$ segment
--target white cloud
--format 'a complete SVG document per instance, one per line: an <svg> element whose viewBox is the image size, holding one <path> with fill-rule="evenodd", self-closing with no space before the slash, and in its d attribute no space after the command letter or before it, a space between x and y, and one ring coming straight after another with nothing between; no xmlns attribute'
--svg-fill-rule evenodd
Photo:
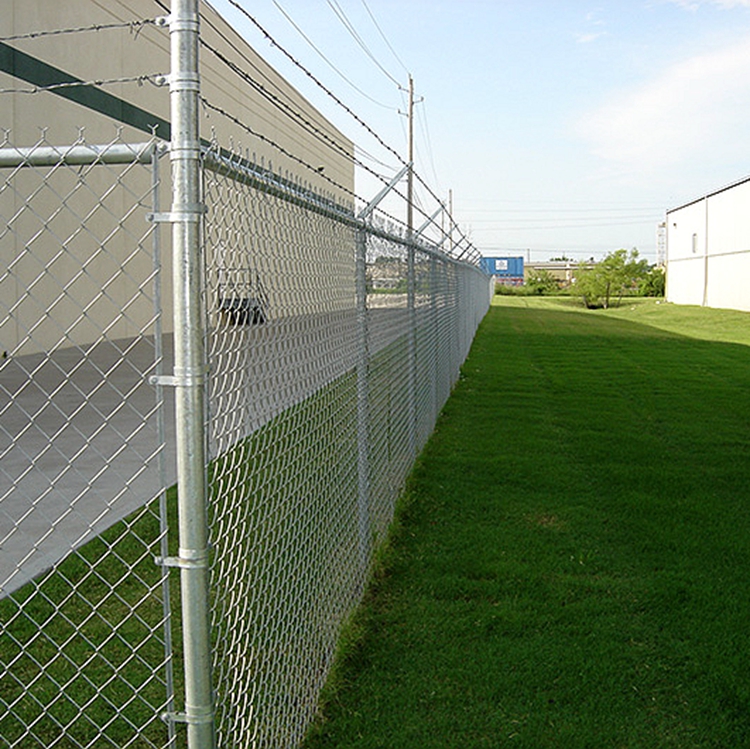
<svg viewBox="0 0 750 749"><path fill-rule="evenodd" d="M722 9L732 9L738 7L746 7L750 8L750 0L668 0L668 2L690 11L696 11L703 6L716 6Z"/></svg>
<svg viewBox="0 0 750 749"><path fill-rule="evenodd" d="M584 23L587 28L583 31L576 34L576 39L577 43L584 44L590 43L609 33L604 29L606 22L599 17L600 10L598 9L586 14Z"/></svg>
<svg viewBox="0 0 750 749"><path fill-rule="evenodd" d="M578 131L589 143L593 153L607 160L623 163L657 166L673 163L731 145L727 141L736 133L741 122L747 122L750 97L750 39L744 39L739 43L710 53L698 55L671 66L654 79L635 89L618 93L615 98L591 112L578 123Z"/></svg>
<svg viewBox="0 0 750 749"><path fill-rule="evenodd" d="M581 44L585 44L590 43L608 34L603 31L601 32L579 33L576 37L577 43Z"/></svg>

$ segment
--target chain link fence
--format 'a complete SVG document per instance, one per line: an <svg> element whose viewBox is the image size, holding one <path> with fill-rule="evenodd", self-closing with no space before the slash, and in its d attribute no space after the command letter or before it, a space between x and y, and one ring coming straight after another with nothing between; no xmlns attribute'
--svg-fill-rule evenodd
<svg viewBox="0 0 750 749"><path fill-rule="evenodd" d="M311 193L215 148L204 156L203 304L206 318L207 411L212 665L218 746L297 747L316 709L342 623L362 595L375 546L384 538L400 490L448 395L490 298L489 280L475 267L414 241L381 217L358 221L352 209ZM13 259L0 275L1 340L14 342L0 362L0 460L2 524L0 626L0 735L8 746L185 746L179 724L182 685L179 585L169 585L176 524L174 445L175 422L169 387L163 386L172 362L168 260L161 257L159 224L146 219L159 212L159 143L131 145L116 141L105 146L39 144L24 150L5 142L0 150L0 200L3 255Z"/></svg>
<svg viewBox="0 0 750 749"><path fill-rule="evenodd" d="M353 212L224 155L216 149L205 159L204 198L208 209L205 236L209 385L210 503L212 630L219 746L296 747L314 714L341 624L360 597L367 580L372 552L387 530L399 492L447 397L490 298L489 279L475 267L414 243L376 217L369 225L355 220Z"/></svg>
<svg viewBox="0 0 750 749"><path fill-rule="evenodd" d="M0 476L0 744L10 747L203 747L206 736L220 747L296 748L313 718L342 624L362 597L376 547L383 541L407 475L434 426L491 300L491 280L450 246L445 251L375 208L347 203L347 189L326 196L215 144L200 150L198 197L165 214L162 204L180 169L164 169L169 146L155 138L136 144L118 135L106 144L88 144L83 133L75 143L61 146L42 138L30 147L19 147L7 133L0 145ZM197 568L207 573L204 600L210 642L205 657L210 678L210 710L191 702L195 651L191 626L202 587L184 584ZM200 473L205 492L192 507L207 507L208 559L195 547L183 548L184 531L204 521L186 511L184 475ZM186 281L178 251L161 252L171 224L172 237L199 229L199 278ZM180 365L190 333L174 322L188 306L205 322L195 347L206 359L187 374ZM205 444L205 459L190 467L180 463L185 433ZM184 411L185 391L199 392L197 415ZM188 229L175 223L189 212Z"/></svg>
<svg viewBox="0 0 750 749"><path fill-rule="evenodd" d="M162 326L160 232L144 218L158 206L158 146L155 141L134 145L116 140L104 146L90 146L83 140L60 149L42 139L31 148L16 148L6 139L0 148L0 245L5 262L0 273L0 339L4 344L0 369L0 735L4 747L167 746L175 734L159 717L173 710L174 692L169 576L153 559L168 555L166 487L174 483L174 469L165 450L170 431L163 393L147 381L168 366L168 336Z"/></svg>

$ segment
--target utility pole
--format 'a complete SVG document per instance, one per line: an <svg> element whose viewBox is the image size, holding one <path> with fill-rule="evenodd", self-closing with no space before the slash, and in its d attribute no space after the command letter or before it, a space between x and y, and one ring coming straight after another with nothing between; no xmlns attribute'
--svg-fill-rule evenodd
<svg viewBox="0 0 750 749"><path fill-rule="evenodd" d="M412 76L409 73L409 81L408 124L408 158L409 168L407 174L407 238L411 239L413 231L413 172L414 150L414 130L413 126L414 102L414 85Z"/></svg>
<svg viewBox="0 0 750 749"><path fill-rule="evenodd" d="M413 214L413 178L414 140L413 136L414 92L413 78L410 73L409 78L408 128L408 162L409 166L407 175L407 305L409 320L408 350L409 354L409 430L408 435L410 454L412 458L417 458L417 445L416 368L417 364L416 351L416 277Z"/></svg>

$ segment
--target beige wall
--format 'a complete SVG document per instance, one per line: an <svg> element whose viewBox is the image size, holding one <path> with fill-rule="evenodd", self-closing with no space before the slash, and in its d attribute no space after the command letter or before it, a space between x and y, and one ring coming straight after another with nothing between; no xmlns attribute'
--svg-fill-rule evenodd
<svg viewBox="0 0 750 749"><path fill-rule="evenodd" d="M201 3L201 34L205 45L200 48L201 70L201 94L210 102L316 168L325 165L325 173L334 181L353 191L353 167L351 159L336 153L232 71L212 50L247 72L267 93L303 116L326 137L339 143L347 154L353 154L353 144L284 80L206 3ZM144 26L136 32L126 29L108 30L14 41L9 44L85 81L169 73L169 30L165 27ZM11 128L15 145L33 145L41 128L48 128L48 140L66 143L76 138L82 126L89 142L109 142L120 123L49 93L33 94L3 95L0 111L0 128ZM162 11L152 0L26 0L4 4L0 19L0 35L22 34L41 30L78 27L156 18ZM335 189L331 184L221 115L204 108L201 118L201 136L209 141L214 133L223 147L231 142L273 166L275 172L297 174L323 192ZM163 118L169 120L169 88L149 84L123 83L104 86L104 90ZM0 72L0 88L30 88L26 83ZM125 125L124 137L142 139L145 135Z"/></svg>
<svg viewBox="0 0 750 749"><path fill-rule="evenodd" d="M53 175L48 170L28 169L12 177L8 169L0 169L0 215L11 228L0 236L0 259L6 272L0 275L0 351L22 354L96 342L104 329L108 339L144 334L154 316L153 228L144 220L152 205L150 168L99 166L66 168ZM204 107L200 119L201 135L282 175L346 203L354 188L353 145L251 49L211 7L202 2L201 91L206 100L313 167L323 166L325 175L343 187L337 190L330 182L215 111ZM9 45L83 80L89 81L169 73L169 28L148 25L137 30L115 29L11 41ZM8 141L15 146L33 146L43 137L46 143L63 146L83 138L91 144L146 141L149 134L51 92L28 93L0 93L0 128L9 131ZM164 13L153 0L28 0L6 3L0 16L0 36L156 18ZM147 82L106 85L101 89L164 120L169 120L169 88ZM271 239L278 264L294 268L293 243ZM164 271L162 281L164 299L170 298L169 229L162 229ZM281 298L276 279L265 286L272 316L293 313L273 300ZM168 156L161 159L161 210L167 210L170 199ZM244 237L239 251L251 272L259 269L252 242ZM249 73L268 97L231 71L212 49ZM0 89L31 89L30 83L0 71ZM313 125L319 137L273 104L274 97ZM315 304L311 296L286 288L283 295ZM284 236L300 231L299 216L287 222ZM171 307L165 303L164 330L171 330ZM342 145L343 155L324 144L326 138ZM293 278L288 282L306 290L304 278ZM264 216L280 227L286 222Z"/></svg>

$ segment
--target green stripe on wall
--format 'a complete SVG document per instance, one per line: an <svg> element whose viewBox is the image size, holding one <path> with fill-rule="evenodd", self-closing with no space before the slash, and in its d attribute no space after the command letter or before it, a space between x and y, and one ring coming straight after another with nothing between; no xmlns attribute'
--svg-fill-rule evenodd
<svg viewBox="0 0 750 749"><path fill-rule="evenodd" d="M79 104L149 134L155 133L157 137L169 141L171 128L169 122L139 107L129 103L92 85L83 85L51 90L51 93ZM63 83L83 83L82 80L0 41L0 70L35 86L43 87Z"/></svg>

